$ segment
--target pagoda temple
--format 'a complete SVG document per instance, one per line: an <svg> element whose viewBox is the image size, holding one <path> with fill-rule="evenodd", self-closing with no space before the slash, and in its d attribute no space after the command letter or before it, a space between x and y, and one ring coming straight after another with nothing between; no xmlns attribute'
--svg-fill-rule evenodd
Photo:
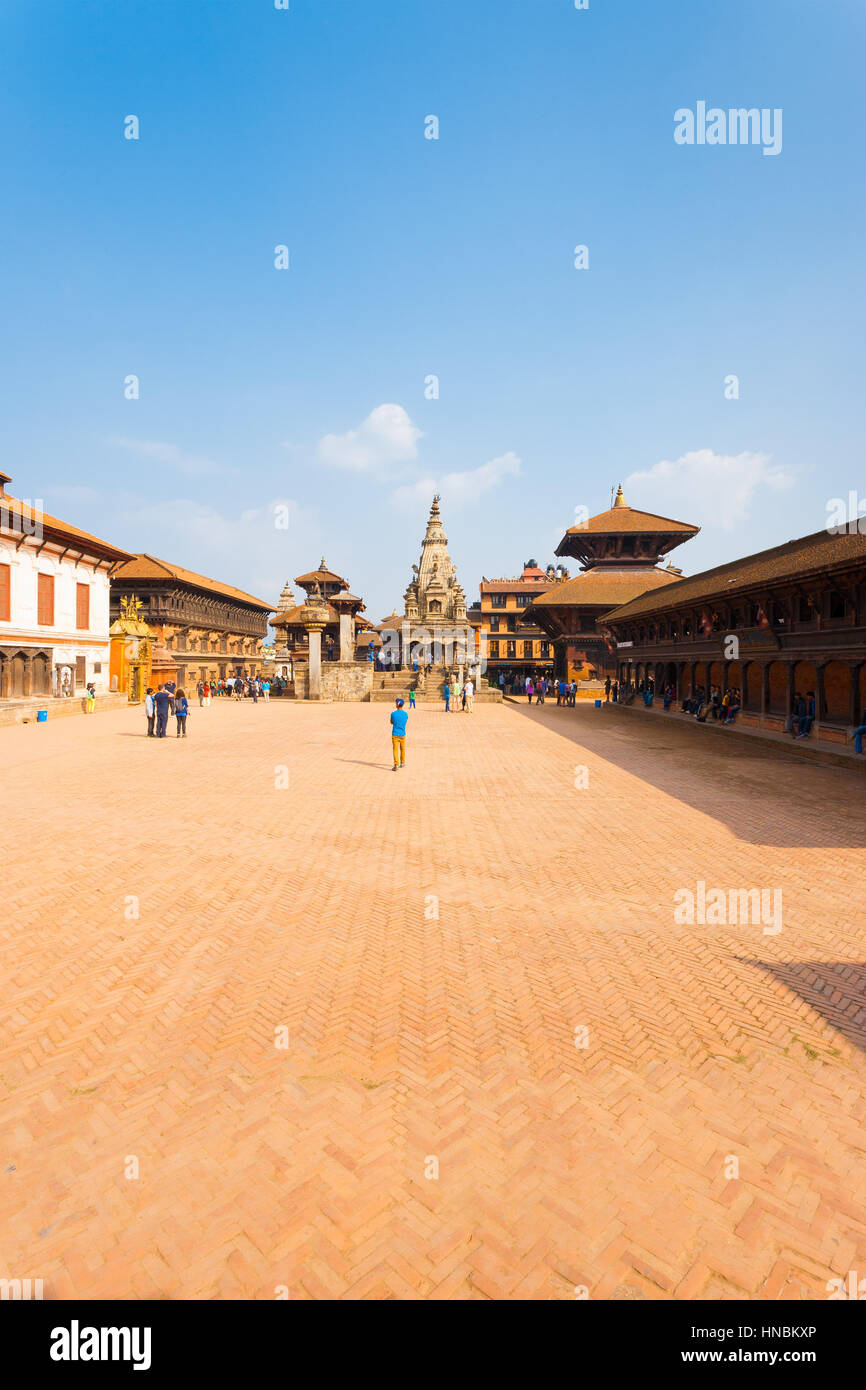
<svg viewBox="0 0 866 1390"><path fill-rule="evenodd" d="M537 596L525 611L553 640L555 677L574 681L599 680L616 673L616 646L611 636L598 621L604 614L650 590L659 588L682 578L682 572L671 565L662 566L662 560L672 549L695 536L700 527L629 508L620 484L612 508L568 528L554 554L573 557L580 562L581 572Z"/></svg>

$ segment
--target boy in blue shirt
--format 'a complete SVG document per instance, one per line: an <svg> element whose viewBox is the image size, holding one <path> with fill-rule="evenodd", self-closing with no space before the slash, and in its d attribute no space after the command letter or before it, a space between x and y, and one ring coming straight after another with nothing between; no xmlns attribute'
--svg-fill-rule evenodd
<svg viewBox="0 0 866 1390"><path fill-rule="evenodd" d="M396 701L396 708L391 712L390 719L392 734L392 749L394 760L393 771L405 765L405 738L408 719L408 712L403 708L404 700L399 697Z"/></svg>

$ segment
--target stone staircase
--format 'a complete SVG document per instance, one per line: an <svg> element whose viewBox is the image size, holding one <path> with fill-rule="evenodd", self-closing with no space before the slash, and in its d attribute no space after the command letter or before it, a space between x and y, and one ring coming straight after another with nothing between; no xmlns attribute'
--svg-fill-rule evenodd
<svg viewBox="0 0 866 1390"><path fill-rule="evenodd" d="M386 672L377 671L373 673L373 685L368 697L371 702L392 703L398 698L403 698L408 705L411 687L415 687L417 704L427 703L442 704L444 700L443 689L447 673L444 667L432 667L425 677L423 689L419 683L420 674L409 670ZM501 703L502 696L499 690L487 688L486 678L482 677L475 695L476 703Z"/></svg>

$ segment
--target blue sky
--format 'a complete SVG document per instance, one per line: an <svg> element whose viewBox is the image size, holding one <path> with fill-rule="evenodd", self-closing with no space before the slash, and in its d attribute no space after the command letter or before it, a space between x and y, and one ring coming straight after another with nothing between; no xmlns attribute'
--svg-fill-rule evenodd
<svg viewBox="0 0 866 1390"><path fill-rule="evenodd" d="M688 573L822 527L829 498L866 489L863 461L863 53L866 11L859 0L731 0L722 7L685 0L591 0L585 12L568 0L297 0L284 12L267 0L5 1L0 19L4 55L2 275L4 465L16 495L43 499L46 509L132 550L145 550L273 599L285 581L325 558L365 597L374 620L401 604L435 486L467 596L475 598L480 577L515 573L529 556L546 563L578 507L601 511L621 479L630 502L704 527L677 556ZM673 112L703 100L716 107L782 108L783 151L770 158L758 146L677 146ZM274 269L275 246L290 247L290 269ZM139 117L140 139L124 139L124 117ZM575 245L589 247L589 269L574 269ZM439 117L439 140L424 139L426 116ZM439 399L425 399L425 378L439 376ZM128 375L140 378L139 400L124 397ZM725 399L727 375L739 377L739 399ZM276 528L278 503L288 506L288 529Z"/></svg>

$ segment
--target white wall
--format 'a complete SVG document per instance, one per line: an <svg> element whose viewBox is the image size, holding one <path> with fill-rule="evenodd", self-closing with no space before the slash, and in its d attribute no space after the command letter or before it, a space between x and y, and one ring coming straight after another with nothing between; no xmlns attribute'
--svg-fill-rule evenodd
<svg viewBox="0 0 866 1390"><path fill-rule="evenodd" d="M47 544L37 556L38 542L29 536L17 550L14 542L0 535L0 564L9 564L11 571L10 621L0 621L0 645L54 648L54 665L66 662L74 669L76 656L83 655L87 661L87 681L92 680L98 690L109 690L109 578L105 568L95 572L92 563L81 561L77 566L73 557L60 558L60 549ZM39 572L54 575L54 625L50 627L37 625ZM78 583L86 583L90 590L89 629L85 632L76 630L76 593ZM93 670L98 662L103 667L99 674Z"/></svg>

